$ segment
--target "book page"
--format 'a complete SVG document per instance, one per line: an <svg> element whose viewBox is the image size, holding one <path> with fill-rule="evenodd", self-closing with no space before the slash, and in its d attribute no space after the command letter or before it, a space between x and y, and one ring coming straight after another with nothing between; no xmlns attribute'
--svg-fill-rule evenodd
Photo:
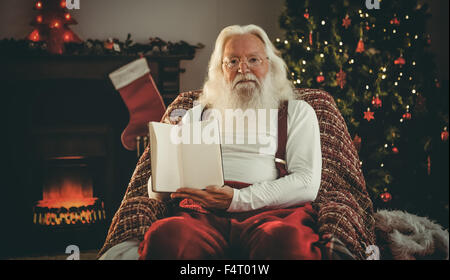
<svg viewBox="0 0 450 280"><path fill-rule="evenodd" d="M150 122L149 124L151 151L152 187L154 192L175 192L181 185L180 162L180 144L171 141L171 132L174 125L165 124L156 122Z"/></svg>
<svg viewBox="0 0 450 280"><path fill-rule="evenodd" d="M216 119L212 121L194 122L190 124L190 139L189 143L181 144L182 184L183 187L202 189L210 185L216 185L221 186L224 184L223 173L221 149L220 144L219 125Z"/></svg>

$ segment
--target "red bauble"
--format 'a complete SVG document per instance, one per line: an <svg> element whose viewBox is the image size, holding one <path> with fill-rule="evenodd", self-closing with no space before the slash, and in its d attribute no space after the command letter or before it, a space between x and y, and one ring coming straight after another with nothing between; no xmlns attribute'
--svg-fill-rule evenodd
<svg viewBox="0 0 450 280"><path fill-rule="evenodd" d="M316 77L316 81L319 83L322 83L325 79L326 78L322 75L320 75Z"/></svg>
<svg viewBox="0 0 450 280"><path fill-rule="evenodd" d="M371 112L369 107L365 113L364 111L364 119L366 119L369 123L370 121L370 120L374 119L374 112Z"/></svg>
<svg viewBox="0 0 450 280"><path fill-rule="evenodd" d="M357 53L361 53L365 51L365 48L364 43L362 39L360 39L357 45L356 51Z"/></svg>
<svg viewBox="0 0 450 280"><path fill-rule="evenodd" d="M403 117L402 115L403 119L408 120L410 120L412 116L410 112L409 111L409 104L406 109L406 111L403 115Z"/></svg>
<svg viewBox="0 0 450 280"><path fill-rule="evenodd" d="M447 131L447 127L444 127L444 129L441 133L441 139L444 143L445 142L448 140L449 132Z"/></svg>
<svg viewBox="0 0 450 280"><path fill-rule="evenodd" d="M342 26L346 27L344 28L347 29L351 24L351 20L347 14L343 20Z"/></svg>
<svg viewBox="0 0 450 280"><path fill-rule="evenodd" d="M372 105L376 108L381 108L382 104L382 102L378 95L377 93L377 95L373 97L372 101Z"/></svg>
<svg viewBox="0 0 450 280"><path fill-rule="evenodd" d="M398 154L399 152L398 148L394 146L392 149L392 151L394 154Z"/></svg>
<svg viewBox="0 0 450 280"><path fill-rule="evenodd" d="M392 199L392 195L388 192L383 192L385 193L380 194L380 198L381 198L383 202L387 203L388 202Z"/></svg>
<svg viewBox="0 0 450 280"><path fill-rule="evenodd" d="M399 65L403 66L405 63L405 59L402 57L398 57L400 58L397 58L394 62L395 65Z"/></svg>
<svg viewBox="0 0 450 280"><path fill-rule="evenodd" d="M399 25L400 23L400 22L397 17L394 17L390 22L391 25Z"/></svg>
<svg viewBox="0 0 450 280"><path fill-rule="evenodd" d="M309 19L309 15L310 17L308 9L306 9L304 14L303 15L305 19Z"/></svg>
<svg viewBox="0 0 450 280"><path fill-rule="evenodd" d="M403 115L403 119L410 120L412 116L411 117L411 113L407 112L406 111Z"/></svg>

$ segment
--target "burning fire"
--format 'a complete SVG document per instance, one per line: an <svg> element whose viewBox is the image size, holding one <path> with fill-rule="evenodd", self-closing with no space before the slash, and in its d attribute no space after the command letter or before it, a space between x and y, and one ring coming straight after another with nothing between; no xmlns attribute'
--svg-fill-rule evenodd
<svg viewBox="0 0 450 280"><path fill-rule="evenodd" d="M36 224L51 226L59 225L82 224L88 224L97 222L106 219L104 204L97 198L93 196L93 192L92 181L83 176L81 171L72 169L70 171L66 170L51 178L44 187L43 194L43 199L39 201L34 209L33 223Z"/></svg>
<svg viewBox="0 0 450 280"><path fill-rule="evenodd" d="M72 207L77 207L93 205L97 199L93 197L93 193L92 184L87 185L83 185L81 181L77 178L69 178L65 177L67 178L63 178L61 184L56 183L44 188L43 199L38 202L37 206L41 207L56 208L61 208L63 207L68 209Z"/></svg>

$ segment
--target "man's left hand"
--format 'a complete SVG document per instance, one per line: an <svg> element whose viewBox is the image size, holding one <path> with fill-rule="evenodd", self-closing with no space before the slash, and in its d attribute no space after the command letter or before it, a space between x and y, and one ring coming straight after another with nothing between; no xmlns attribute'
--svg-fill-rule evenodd
<svg viewBox="0 0 450 280"><path fill-rule="evenodd" d="M202 190L190 188L179 188L176 192L171 194L171 198L188 198L192 199L197 202L202 206L209 209L224 210L228 209L232 201L233 196L234 192L230 186L225 185L223 186L209 186Z"/></svg>

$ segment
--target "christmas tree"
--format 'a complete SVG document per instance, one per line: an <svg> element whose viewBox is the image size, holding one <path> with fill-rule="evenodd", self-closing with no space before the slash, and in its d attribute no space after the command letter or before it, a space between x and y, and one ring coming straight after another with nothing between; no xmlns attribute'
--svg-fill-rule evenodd
<svg viewBox="0 0 450 280"><path fill-rule="evenodd" d="M83 41L67 26L69 25L78 24L68 11L66 7L66 0L48 0L44 1L40 0L35 2L34 9L38 11L38 15L32 20L31 25L36 27L27 37L30 40L35 42L44 41L47 45L47 49L50 53L57 54L62 54L64 51L64 44L66 43L73 42L78 43Z"/></svg>
<svg viewBox="0 0 450 280"><path fill-rule="evenodd" d="M421 215L427 215L448 227L448 190L449 186L448 167L448 80L445 84L438 80L433 55L427 50L432 40L426 32L426 22L430 15L427 6L412 0L379 0L379 9L371 9L377 1L325 0L318 1L306 0L285 0L285 9L280 17L280 25L284 32L284 38L277 38L274 43L281 52L288 66L295 87L323 89L331 94L346 121L350 134L359 153L360 162L366 181L366 185L376 208L398 209Z"/></svg>

